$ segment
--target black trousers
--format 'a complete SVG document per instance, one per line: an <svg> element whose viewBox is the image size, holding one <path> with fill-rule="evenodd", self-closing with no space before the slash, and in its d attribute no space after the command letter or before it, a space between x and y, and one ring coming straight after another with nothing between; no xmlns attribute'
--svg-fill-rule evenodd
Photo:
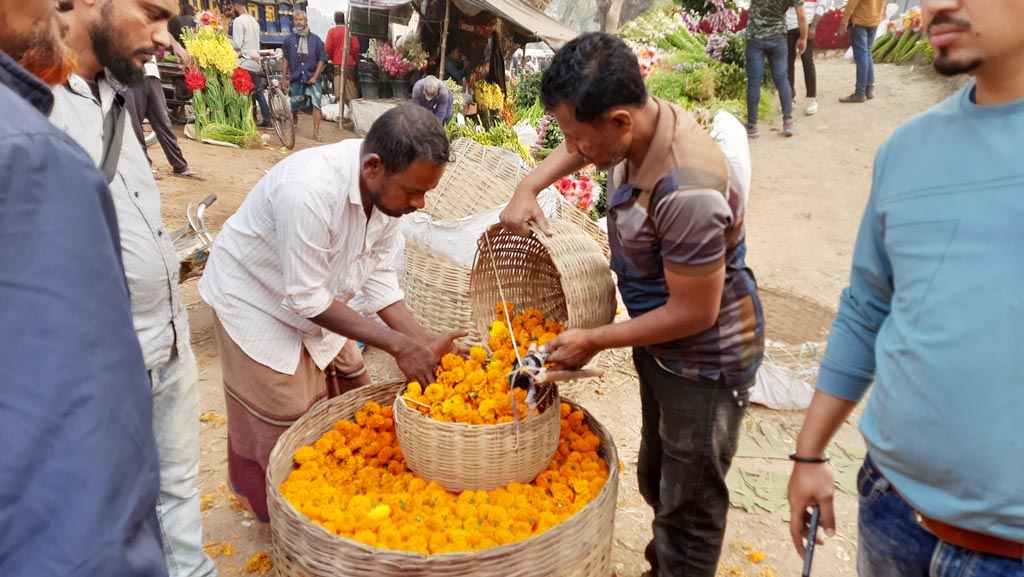
<svg viewBox="0 0 1024 577"><path fill-rule="evenodd" d="M130 115L133 130L145 151L144 134L142 126L144 119L148 118L152 129L156 136L173 171L179 173L188 170L188 165L178 144L177 139L171 128L167 105L160 80L156 77L146 76L142 83L125 91L126 108ZM146 151L147 160L149 158L148 151Z"/></svg>
<svg viewBox="0 0 1024 577"><path fill-rule="evenodd" d="M813 55L814 53L814 44L813 40L808 40L806 49L801 56L801 59L807 93L806 94L808 98L816 98L816 73ZM794 98L796 97L795 74L796 46L799 36L799 29L788 30L787 36L788 46L788 76L793 92Z"/></svg>
<svg viewBox="0 0 1024 577"><path fill-rule="evenodd" d="M715 577L724 537L729 499L725 478L737 449L740 427L746 411L753 382L730 384L720 381L687 379L667 370L644 348L635 348L633 352L640 383L642 416L641 441L638 464L638 483L641 494L654 511L653 539L646 548L645 556L659 577Z"/></svg>

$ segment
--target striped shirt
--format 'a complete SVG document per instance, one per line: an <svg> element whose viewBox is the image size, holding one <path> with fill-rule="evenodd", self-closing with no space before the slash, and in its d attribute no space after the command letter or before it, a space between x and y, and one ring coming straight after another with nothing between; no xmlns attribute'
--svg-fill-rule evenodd
<svg viewBox="0 0 1024 577"><path fill-rule="evenodd" d="M322 370L339 354L346 339L317 325L310 319L324 312L334 300L347 304L359 290L365 298L367 312L376 312L403 299L393 262L398 256L399 218L390 217L373 208L369 220L365 215L360 188L361 140L352 139L295 153L271 169L249 194L237 212L228 219L218 237L199 287L202 297L212 307L231 338L252 359L280 373L295 375L303 345Z"/></svg>
<svg viewBox="0 0 1024 577"><path fill-rule="evenodd" d="M109 186L117 216L122 256L131 299L133 321L141 346L146 367L151 370L170 361L172 347L177 346L179 355L183 356L190 340L187 313L181 302L178 286L179 262L169 235L163 225L160 209L160 193L143 150L129 124L123 132L116 174ZM54 90L55 104L50 116L51 122L77 142L98 167L102 165L107 142L112 138L115 112L127 115L113 85L103 78L99 82L99 101L95 97L89 83L73 74L66 83Z"/></svg>
<svg viewBox="0 0 1024 577"><path fill-rule="evenodd" d="M665 305L669 297L665 268L679 274L698 275L710 273L725 261L726 275L719 315L715 325L699 334L647 347L665 368L686 378L720 380L738 385L752 378L763 358L764 323L753 277L744 262L745 246L743 219L745 200L742 186L729 187L726 159L718 145L687 111L655 98L660 110L656 132L644 162L635 175L627 175L625 162L614 168L609 190L614 190L609 203L608 221L612 263L623 300L632 318L643 315Z"/></svg>

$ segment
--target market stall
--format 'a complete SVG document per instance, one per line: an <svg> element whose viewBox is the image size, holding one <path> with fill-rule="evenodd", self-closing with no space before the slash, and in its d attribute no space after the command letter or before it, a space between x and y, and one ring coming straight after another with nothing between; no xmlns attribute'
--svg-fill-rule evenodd
<svg viewBox="0 0 1024 577"><path fill-rule="evenodd" d="M387 41L385 50L397 52L399 65L390 51L384 56L372 49L371 58L360 59L359 75L364 96L351 102L351 115L357 131L364 132L380 114L408 98L404 82L411 83L426 74L435 74L439 79L445 80L445 59L452 47L458 45L466 55L467 74L474 70L489 70L489 77L500 77L499 85L504 86L504 66L493 65L489 60L501 63L518 45L534 41L542 41L556 48L575 37L577 33L530 6L514 0L433 0L422 5L416 33L412 35L419 44L404 51L401 39L394 48ZM350 3L349 14L354 10L408 9L408 0L358 0ZM413 69L403 69L401 63L408 65L414 61L409 54L419 55L425 46L430 62L425 67L417 60ZM402 87L396 96L387 92L396 81ZM461 92L469 88L465 83L460 87L451 87ZM501 36L507 40L502 45Z"/></svg>

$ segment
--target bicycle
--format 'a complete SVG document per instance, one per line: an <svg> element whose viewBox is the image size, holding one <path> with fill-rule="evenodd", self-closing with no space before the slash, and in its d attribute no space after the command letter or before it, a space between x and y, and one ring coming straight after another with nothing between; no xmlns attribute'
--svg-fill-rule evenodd
<svg viewBox="0 0 1024 577"><path fill-rule="evenodd" d="M295 144L295 129L291 109L290 98L281 88L280 72L274 71L275 61L283 57L280 49L259 51L261 70L269 82L265 92L271 115L271 121L276 133L284 146L288 149L293 149Z"/></svg>
<svg viewBox="0 0 1024 577"><path fill-rule="evenodd" d="M190 202L186 208L187 227L175 232L170 236L179 262L179 285L189 279L201 277L214 242L214 238L206 226L204 220L205 209L214 203L217 198L215 194L211 194L200 201L193 216L193 203Z"/></svg>

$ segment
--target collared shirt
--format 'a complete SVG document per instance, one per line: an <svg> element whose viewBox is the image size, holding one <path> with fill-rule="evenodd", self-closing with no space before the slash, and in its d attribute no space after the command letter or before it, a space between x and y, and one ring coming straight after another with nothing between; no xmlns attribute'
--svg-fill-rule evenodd
<svg viewBox="0 0 1024 577"><path fill-rule="evenodd" d="M231 44L239 54L238 66L251 72L261 72L261 66L255 57L260 49L260 31L258 22L249 13L244 13L235 18L232 22L232 29Z"/></svg>
<svg viewBox="0 0 1024 577"><path fill-rule="evenodd" d="M608 220L612 267L618 276L619 289L631 317L641 316L664 305L670 296L663 270L685 275L703 275L713 271L725 261L726 275L719 315L715 325L704 332L678 340L646 347L668 369L690 379L704 378L738 384L753 378L763 353L764 324L753 278L744 261L745 249L743 219L745 201L739 186L730 191L726 161L720 148L688 112L655 98L659 111L657 129L644 162L635 175L628 175L624 161L612 172Z"/></svg>
<svg viewBox="0 0 1024 577"><path fill-rule="evenodd" d="M282 49L288 64L289 81L293 83L306 83L313 77L319 62L327 63L328 57L324 42L316 34L309 32L307 38L307 53L299 53L299 37L294 34L287 36L282 43Z"/></svg>
<svg viewBox="0 0 1024 577"><path fill-rule="evenodd" d="M178 353L184 356L183 347L188 346L189 332L187 314L181 302L178 288L179 264L169 233L164 229L160 209L160 193L141 145L130 127L125 126L116 173L109 187L116 209L122 255L131 298L133 318L147 368L153 369L167 363L177 342ZM126 114L112 84L102 78L99 83L99 101L95 98L88 83L80 77L72 75L67 82L54 90L55 105L49 119L83 148L97 166L101 166L108 141L113 131L115 112Z"/></svg>
<svg viewBox="0 0 1024 577"><path fill-rule="evenodd" d="M757 40L779 35L786 35L787 31L786 17L787 9L796 8L803 5L803 0L752 0L751 2L748 20L747 35L749 40Z"/></svg>
<svg viewBox="0 0 1024 577"><path fill-rule="evenodd" d="M48 87L0 51L0 231L0 259L11 265L0 268L0 456L0 576L93 575L128 577L156 577L167 574L155 511L159 481L158 458L153 434L150 386L131 319L129 297L120 260L114 208L103 177L80 147L45 119L54 100Z"/></svg>
<svg viewBox="0 0 1024 577"><path fill-rule="evenodd" d="M295 374L303 345L322 370L339 354L346 339L317 325L310 319L324 312L334 300L347 304L360 289L366 299L366 312L376 312L403 299L393 261L399 254L397 240L400 220L373 208L369 220L365 215L359 184L362 140L350 140L298 152L278 164L255 186L236 213L228 219L217 239L199 287L202 297L212 307L232 339L249 357L283 374Z"/></svg>

